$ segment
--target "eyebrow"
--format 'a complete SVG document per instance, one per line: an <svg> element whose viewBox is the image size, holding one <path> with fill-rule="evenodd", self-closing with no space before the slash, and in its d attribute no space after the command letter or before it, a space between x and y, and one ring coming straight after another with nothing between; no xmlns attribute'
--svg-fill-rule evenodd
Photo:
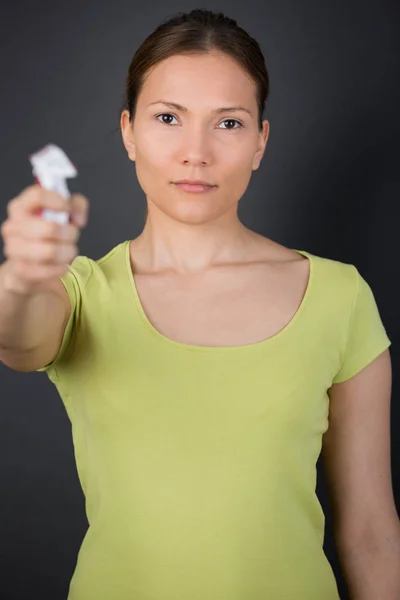
<svg viewBox="0 0 400 600"><path fill-rule="evenodd" d="M247 113L252 117L252 114L250 110L244 107L240 106L231 106L229 107L222 107L215 110L214 113L217 114L236 111L243 111ZM162 104L170 108L184 112L188 112L188 109L179 104L162 100L158 100L149 104L149 106L156 104Z"/></svg>

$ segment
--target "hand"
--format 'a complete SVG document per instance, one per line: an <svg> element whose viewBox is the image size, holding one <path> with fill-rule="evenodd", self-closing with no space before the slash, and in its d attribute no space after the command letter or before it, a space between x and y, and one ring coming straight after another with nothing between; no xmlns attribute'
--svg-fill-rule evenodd
<svg viewBox="0 0 400 600"><path fill-rule="evenodd" d="M81 229L86 226L89 210L89 200L81 194L73 194L67 199L60 195L36 184L28 187L8 203L7 208L8 217L2 224L0 229L4 245L3 251L8 263L7 272L4 273L4 282L7 288L25 294L33 293L41 289L53 279L63 276L68 270L68 266L79 253L78 245ZM60 224L53 221L48 221L38 214L44 209L66 212L70 215L70 222L66 224Z"/></svg>

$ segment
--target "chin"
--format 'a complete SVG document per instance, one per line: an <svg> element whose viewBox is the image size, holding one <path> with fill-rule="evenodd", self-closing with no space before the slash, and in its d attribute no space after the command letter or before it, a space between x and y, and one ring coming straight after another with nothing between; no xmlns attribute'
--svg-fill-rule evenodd
<svg viewBox="0 0 400 600"><path fill-rule="evenodd" d="M170 214L171 218L182 223L191 224L200 224L207 223L215 219L215 215L210 212L205 211L204 207L200 210L193 210L193 206L192 209L186 209L176 211L174 214Z"/></svg>

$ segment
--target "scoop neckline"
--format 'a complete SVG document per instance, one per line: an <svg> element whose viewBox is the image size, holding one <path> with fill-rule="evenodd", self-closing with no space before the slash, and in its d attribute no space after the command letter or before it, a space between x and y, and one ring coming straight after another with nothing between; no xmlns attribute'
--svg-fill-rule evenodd
<svg viewBox="0 0 400 600"><path fill-rule="evenodd" d="M295 252L308 258L309 264L309 274L307 286L301 302L296 312L286 326L274 335L264 340L250 344L230 346L203 346L183 343L172 339L166 336L156 329L149 320L143 308L137 288L133 272L130 261L130 244L131 240L124 241L125 251L125 265L132 290L136 307L143 323L156 339L162 343L178 350L184 350L194 352L201 354L236 354L259 351L279 341L289 334L299 321L306 309L310 301L310 298L314 284L314 258L312 254L304 250L292 249Z"/></svg>

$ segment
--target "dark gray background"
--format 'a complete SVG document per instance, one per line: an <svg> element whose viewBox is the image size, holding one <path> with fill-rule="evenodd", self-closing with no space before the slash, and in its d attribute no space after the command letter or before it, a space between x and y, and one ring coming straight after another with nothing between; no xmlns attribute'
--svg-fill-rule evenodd
<svg viewBox="0 0 400 600"><path fill-rule="evenodd" d="M400 360L398 353L398 205L400 198L399 151L400 117L400 87L399 6L396 0L338 0L334 2L315 0L248 0L244 2L208 2L205 6L192 2L76 1L2 1L0 5L1 222L6 218L6 203L33 181L28 155L49 142L59 144L77 165L80 176L70 182L70 190L85 194L91 202L90 221L79 242L80 253L97 260L122 240L135 238L142 229L146 199L136 179L134 165L127 158L118 129L124 83L129 63L136 48L162 19L178 11L199 8L223 11L257 38L266 57L271 81L271 93L265 117L271 121L271 132L264 159L240 203L239 216L247 226L284 245L356 265L371 286L392 345L393 383L392 408L392 463L394 492L398 510L400 503L400 477L398 379ZM4 600L65 599L79 548L87 527L84 502L75 467L70 424L58 393L45 374L15 372L0 363L1 416L0 421L0 597ZM332 536L328 499L321 468L318 462L318 494L327 517L325 550L335 572L343 599L347 598Z"/></svg>

